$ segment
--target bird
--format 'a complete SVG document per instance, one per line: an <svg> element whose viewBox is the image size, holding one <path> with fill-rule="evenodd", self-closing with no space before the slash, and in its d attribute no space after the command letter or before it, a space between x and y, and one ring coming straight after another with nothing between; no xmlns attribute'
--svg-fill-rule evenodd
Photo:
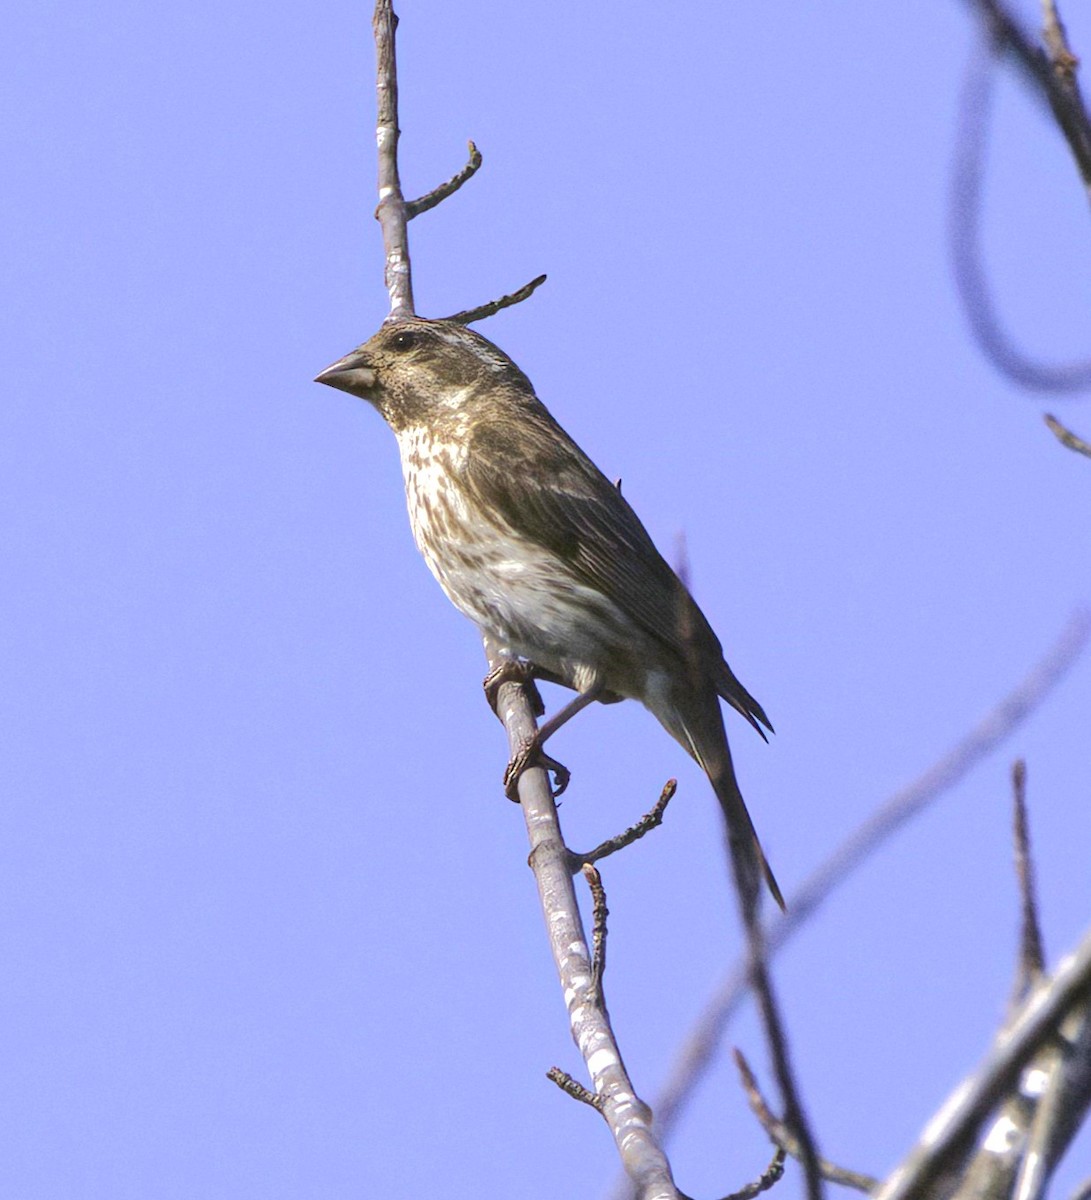
<svg viewBox="0 0 1091 1200"><path fill-rule="evenodd" d="M541 726L535 739L514 757L504 778L509 787L532 761L556 770L559 791L567 781L567 770L541 752L544 741L592 701L639 700L703 769L721 806L737 872L740 862L747 894L757 896L761 876L781 909L785 904L739 789L720 706L721 698L762 735L774 731L768 716L727 665L720 641L683 582L657 549L634 509L546 409L525 373L495 344L459 321L400 315L386 321L373 337L323 370L315 380L363 399L378 410L397 438L412 534L428 566L453 605L502 648L501 675L486 680L487 691L504 678L536 676L574 690L575 698Z"/></svg>

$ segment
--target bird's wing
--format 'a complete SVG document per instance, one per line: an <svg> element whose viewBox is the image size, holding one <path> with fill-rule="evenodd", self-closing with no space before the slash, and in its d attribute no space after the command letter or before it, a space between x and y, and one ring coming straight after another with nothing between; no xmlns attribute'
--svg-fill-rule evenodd
<svg viewBox="0 0 1091 1200"><path fill-rule="evenodd" d="M514 530L559 556L582 581L610 598L631 620L686 661L696 649L717 691L761 732L759 722L771 727L761 707L727 668L718 638L678 577L662 557L631 505L543 409L537 408L514 422L481 422L473 432L465 465L465 483L488 510L501 515Z"/></svg>

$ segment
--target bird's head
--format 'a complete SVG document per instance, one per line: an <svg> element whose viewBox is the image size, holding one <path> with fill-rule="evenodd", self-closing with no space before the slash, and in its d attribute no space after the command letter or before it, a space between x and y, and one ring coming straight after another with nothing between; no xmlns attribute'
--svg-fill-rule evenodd
<svg viewBox="0 0 1091 1200"><path fill-rule="evenodd" d="M413 425L462 412L487 395L493 396L514 387L519 392L530 391L530 383L516 365L491 342L457 322L411 317L387 322L366 342L322 371L315 380L357 396L373 404L396 432Z"/></svg>

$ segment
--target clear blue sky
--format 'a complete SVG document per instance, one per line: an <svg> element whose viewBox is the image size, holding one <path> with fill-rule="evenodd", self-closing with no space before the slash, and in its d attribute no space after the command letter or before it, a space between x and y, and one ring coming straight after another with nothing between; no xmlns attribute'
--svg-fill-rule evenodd
<svg viewBox="0 0 1091 1200"><path fill-rule="evenodd" d="M484 664L473 628L448 606L411 545L393 438L366 405L310 382L317 371L371 333L386 311L374 193L372 54L368 5L98 5L24 5L4 34L0 252L8 285L0 338L7 379L0 443L3 526L0 981L0 1191L19 1200L421 1196L595 1197L613 1177L615 1156L602 1123L543 1079L551 1063L580 1072L544 943L518 811L501 796L505 741L478 690ZM550 274L535 300L481 327L522 365L558 418L624 489L668 555L684 530L695 589L739 673L779 730L770 747L731 719L744 790L786 893L885 796L931 763L1028 670L1091 591L1091 464L1059 447L1040 422L1044 404L1000 380L971 344L951 284L944 221L958 92L974 37L963 5L454 4L402 0L403 175L408 193L423 192L461 165L470 136L486 155L480 178L412 228L419 308L441 316ZM1091 918L1091 658L1009 744L866 868L777 963L805 1098L827 1154L878 1174L890 1169L948 1090L985 1050L1009 994L1018 914L1010 867L1008 763L1026 755L1048 950L1067 949ZM629 704L587 713L555 746L575 775L563 812L572 843L585 846L626 825L677 774L681 790L665 828L605 868L612 918L608 996L631 1071L646 1096L739 944L709 788L647 713ZM1089 352L1088 212L1065 149L1038 107L1009 79L999 95L986 220L987 257L1005 318L1029 351L1065 359ZM763 1169L768 1151L725 1064L704 1088L672 1151L680 1185L693 1195L723 1195ZM768 1080L758 1031L747 1011L731 1031ZM1083 1136L1060 1184L1091 1174L1091 1140ZM1068 5L1075 49L1091 54L1091 20ZM1091 404L1048 402L1087 436Z"/></svg>

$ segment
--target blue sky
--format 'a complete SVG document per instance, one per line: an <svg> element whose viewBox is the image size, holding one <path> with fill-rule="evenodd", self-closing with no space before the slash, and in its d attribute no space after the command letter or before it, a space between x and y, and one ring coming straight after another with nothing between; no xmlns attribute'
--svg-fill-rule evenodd
<svg viewBox="0 0 1091 1200"><path fill-rule="evenodd" d="M481 646L429 577L408 535L394 440L368 406L310 382L317 371L373 332L386 311L374 193L372 50L367 6L88 4L22 7L4 38L2 252L10 291L0 332L8 379L0 444L4 553L0 876L3 1192L18 1197L341 1197L367 1195L601 1195L614 1175L614 1152L602 1124L544 1080L550 1064L579 1072L541 928L518 812L501 796L505 738L480 696ZM401 2L403 182L419 194L459 167L471 136L486 156L478 179L411 228L418 307L441 316L550 275L534 300L480 327L519 361L558 418L625 492L669 557L684 532L695 591L741 678L778 727L771 746L729 720L744 791L786 893L882 800L936 759L1043 655L1074 608L1091 603L1087 461L1059 448L1040 420L1045 406L1088 436L1091 406L1020 394L972 346L951 282L945 215L959 91L975 37L963 5L588 5ZM1048 952L1071 946L1091 914L1091 659L1085 660L1013 740L850 881L776 964L805 1099L827 1155L880 1175L894 1164L949 1089L983 1054L1008 1000L1017 925L1009 831L1009 761L1025 755ZM646 1097L740 944L708 785L647 713L628 704L587 712L555 745L575 775L562 814L573 845L594 844L648 808L669 775L681 781L666 827L604 868L612 915L608 998L630 1070ZM1005 320L1029 352L1065 360L1087 353L1089 215L1065 148L1038 106L1007 76L998 91L985 220L985 255ZM762 1171L768 1152L725 1062L704 1086L672 1149L679 1185L693 1195L724 1194ZM758 1028L745 1011L730 1032L768 1081ZM1058 1180L1057 1195L1091 1172L1086 1134ZM1073 46L1091 48L1091 21L1070 4Z"/></svg>

